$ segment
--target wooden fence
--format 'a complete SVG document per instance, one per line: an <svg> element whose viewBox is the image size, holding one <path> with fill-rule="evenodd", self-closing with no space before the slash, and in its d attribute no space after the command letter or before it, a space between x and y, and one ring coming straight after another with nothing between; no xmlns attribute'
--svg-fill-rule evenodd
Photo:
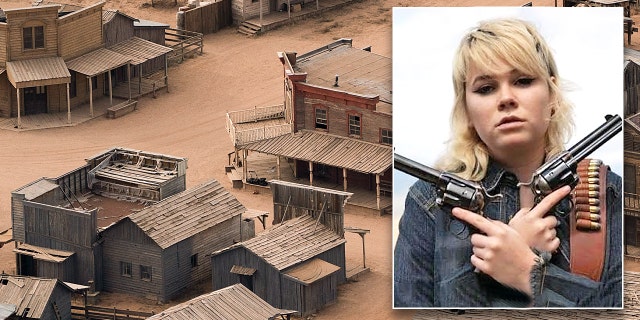
<svg viewBox="0 0 640 320"><path fill-rule="evenodd" d="M165 29L165 42L173 51L167 55L168 62L171 63L184 61L184 58L196 53L201 54L203 53L203 34L198 32L169 28Z"/></svg>
<svg viewBox="0 0 640 320"><path fill-rule="evenodd" d="M214 33L223 28L232 25L233 21L232 19L231 0L219 0L184 12L184 29L189 31L198 32L204 34Z"/></svg>
<svg viewBox="0 0 640 320"><path fill-rule="evenodd" d="M143 312L127 310L94 306L77 306L71 305L71 311L72 319L100 319L123 320L135 320L140 319L140 320L148 318L155 314L152 312Z"/></svg>

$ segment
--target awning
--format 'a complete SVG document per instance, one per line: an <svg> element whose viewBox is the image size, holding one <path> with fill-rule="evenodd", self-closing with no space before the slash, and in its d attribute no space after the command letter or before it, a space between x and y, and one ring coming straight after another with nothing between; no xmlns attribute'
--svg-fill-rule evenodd
<svg viewBox="0 0 640 320"><path fill-rule="evenodd" d="M360 140L312 131L303 130L293 134L288 134L247 144L241 147L244 149L301 160L308 161L351 170L368 174L381 174L391 167L392 161L392 148L388 146L366 142Z"/></svg>
<svg viewBox="0 0 640 320"><path fill-rule="evenodd" d="M107 72L111 70L127 64L131 59L124 55L104 48L100 48L72 60L66 63L69 70L72 70L90 77Z"/></svg>
<svg viewBox="0 0 640 320"><path fill-rule="evenodd" d="M70 83L70 74L64 61L61 57L50 57L46 58L42 58L25 60L11 61L6 62L6 69L9 80L15 88L20 88L51 85Z"/></svg>
<svg viewBox="0 0 640 320"><path fill-rule="evenodd" d="M133 37L108 48L110 50L126 56L130 58L133 65L138 65L150 60L161 56L174 50L170 48L141 38Z"/></svg>
<svg viewBox="0 0 640 320"><path fill-rule="evenodd" d="M293 268L289 271L285 272L285 276L286 275L298 282L304 285L308 285L314 282L332 274L340 270L340 267L327 262L318 258L313 259Z"/></svg>
<svg viewBox="0 0 640 320"><path fill-rule="evenodd" d="M245 220L250 220L259 217L265 217L269 215L269 212L255 209L246 209L246 210L242 215L242 219Z"/></svg>
<svg viewBox="0 0 640 320"><path fill-rule="evenodd" d="M243 266L233 265L230 271L232 273L240 275L245 275L249 276L253 275L256 271L256 269L254 268L245 267Z"/></svg>
<svg viewBox="0 0 640 320"><path fill-rule="evenodd" d="M35 246L23 243L18 246L13 252L33 257L34 259L43 261L52 262L58 263L63 262L68 258L74 254L73 252L58 250Z"/></svg>

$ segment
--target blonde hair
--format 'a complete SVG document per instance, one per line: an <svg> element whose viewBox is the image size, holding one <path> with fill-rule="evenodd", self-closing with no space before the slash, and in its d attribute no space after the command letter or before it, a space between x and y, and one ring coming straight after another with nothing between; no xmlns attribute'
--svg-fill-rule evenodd
<svg viewBox="0 0 640 320"><path fill-rule="evenodd" d="M451 138L448 142L447 154L440 158L436 165L439 169L453 172L466 179L481 180L486 174L489 158L488 148L471 125L468 117L465 95L467 73L472 65L488 71L492 64L501 61L523 72L543 79L547 82L552 100L551 104L552 114L547 132L545 136L546 154L547 159L564 150L564 144L571 135L573 127L572 106L563 95L559 86L560 80L552 53L544 40L532 24L518 19L500 19L482 22L462 39L454 58L453 69L453 80L455 96L454 105L451 115ZM555 81L550 80L554 77Z"/></svg>

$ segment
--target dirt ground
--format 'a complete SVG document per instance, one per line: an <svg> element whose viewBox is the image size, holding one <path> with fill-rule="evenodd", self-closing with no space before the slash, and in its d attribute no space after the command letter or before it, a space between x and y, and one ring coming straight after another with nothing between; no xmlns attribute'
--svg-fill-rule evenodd
<svg viewBox="0 0 640 320"><path fill-rule="evenodd" d="M224 127L225 113L230 111L282 103L282 67L275 53L279 51L307 52L343 37L352 38L355 47L371 46L374 53L392 57L391 28L393 6L451 6L506 5L519 6L528 1L520 0L424 0L363 0L344 8L254 37L247 37L230 28L205 36L204 54L169 69L170 93L162 92L157 99L142 98L137 111L115 120L100 118L72 127L22 132L0 131L0 231L10 227L10 192L40 177L56 177L83 164L84 159L107 149L118 146L168 154L188 158L187 187L192 187L213 178L218 180L247 207L271 211L271 196L233 189L224 174L224 166L233 147ZM339 301L322 309L313 319L410 319L413 312L404 310L392 311L391 306L391 222L391 215L382 217L359 214L347 214L344 225L370 229L371 233L366 236L366 265L372 270L355 281L339 287ZM177 8L173 6L173 0L159 0L155 8L150 6L150 0L107 0L105 8L116 9L134 17L168 23L174 28ZM101 304L112 307L158 312L196 294L192 293L177 301L158 306L146 300L113 294L105 297ZM362 244L359 236L347 234L347 264L352 266L362 264ZM0 271L15 273L15 259L10 244L0 250ZM0 8L30 7L32 0L2 0ZM534 1L534 6L554 6L554 0ZM640 38L634 33L632 47L640 49ZM98 1L79 0L66 2L88 5ZM626 264L640 271L640 263ZM185 5L186 0L178 0L178 6ZM208 283L198 290L208 290Z"/></svg>

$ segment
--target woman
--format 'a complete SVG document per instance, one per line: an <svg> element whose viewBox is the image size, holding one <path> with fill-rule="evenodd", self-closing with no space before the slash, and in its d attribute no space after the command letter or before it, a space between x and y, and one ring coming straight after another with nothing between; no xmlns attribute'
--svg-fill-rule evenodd
<svg viewBox="0 0 640 320"><path fill-rule="evenodd" d="M412 186L407 196L394 258L394 307L620 307L622 303L621 220L621 178L610 172L607 176L607 250L602 277L596 281L570 272L569 220L549 213L571 193L570 187L560 188L534 206L534 195L528 186L521 184L530 180L533 172L547 160L562 151L572 129L571 105L566 101L558 85L560 80L554 59L545 41L531 24L517 19L502 19L483 22L462 39L455 57L453 76L455 100L452 116L452 135L447 154L438 161L438 168L481 183L492 194L503 194L502 199L485 204L484 216L459 208L440 207L435 203L436 187L420 180Z"/></svg>

